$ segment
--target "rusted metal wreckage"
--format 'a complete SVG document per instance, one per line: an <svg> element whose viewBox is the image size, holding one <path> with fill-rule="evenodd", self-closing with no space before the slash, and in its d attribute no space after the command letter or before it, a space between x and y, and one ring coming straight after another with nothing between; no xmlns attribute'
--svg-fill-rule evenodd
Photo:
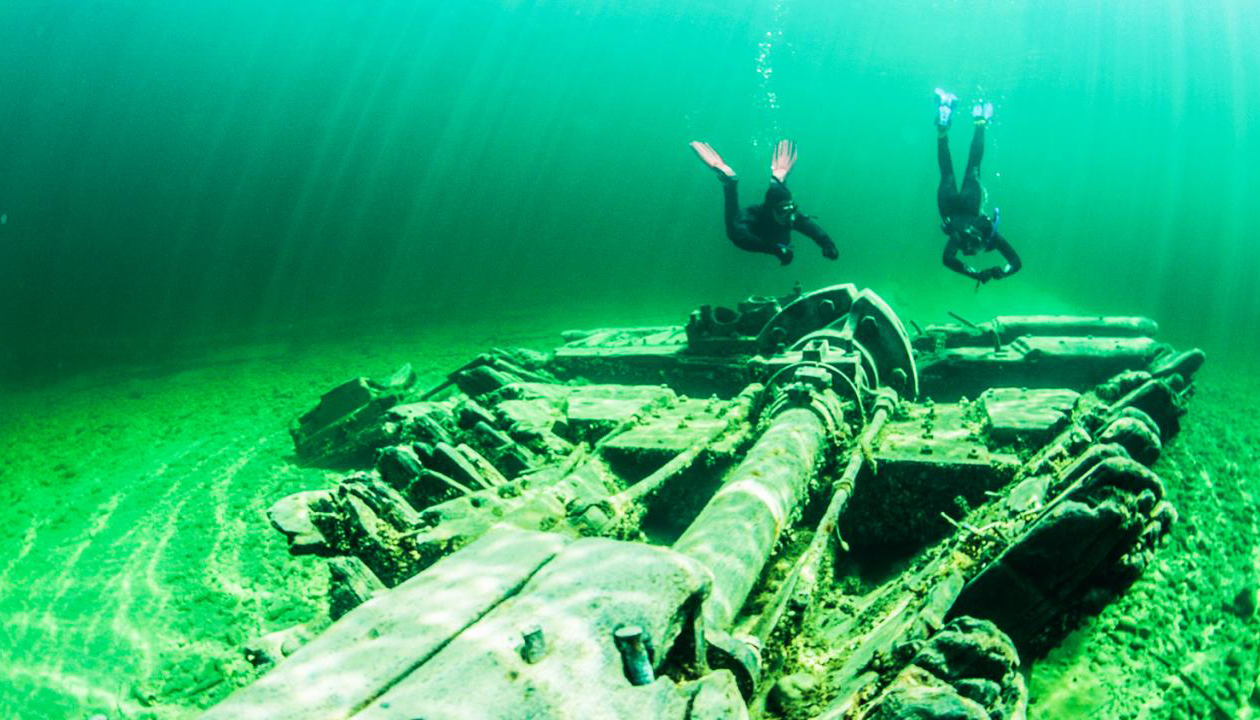
<svg viewBox="0 0 1260 720"><path fill-rule="evenodd" d="M328 558L331 627L291 654L254 647L277 666L206 713L203 718L353 718L357 720L501 718L1015 718L1024 716L1028 695L1019 669L1137 579L1176 515L1150 466L1177 430L1202 352L1178 352L1154 339L1155 322L1137 317L1002 316L986 323L930 326L910 336L889 306L871 291L843 285L777 298L751 298L734 309L700 307L684 326L570 332L554 353L493 349L455 371L438 388L420 389L408 367L384 383L361 378L331 390L292 427L298 455L305 462L371 468L347 474L336 487L283 498L269 514L294 551Z"/></svg>

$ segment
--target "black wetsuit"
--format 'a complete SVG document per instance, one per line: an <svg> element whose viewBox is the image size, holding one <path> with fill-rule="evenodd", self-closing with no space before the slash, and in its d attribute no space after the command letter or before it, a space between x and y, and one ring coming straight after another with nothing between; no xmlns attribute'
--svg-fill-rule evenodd
<svg viewBox="0 0 1260 720"><path fill-rule="evenodd" d="M786 187L776 181L772 181L763 204L740 208L737 190L737 180L725 180L724 184L724 214L727 235L736 246L747 251L775 255L784 266L792 261L791 231L795 230L812 239L829 259L837 259L838 252L834 243L823 229L809 217L798 210L793 213L790 225L784 225L777 222L771 208L792 198Z"/></svg>
<svg viewBox="0 0 1260 720"><path fill-rule="evenodd" d="M956 272L981 281L1005 277L1015 273L1022 267L1022 262L1013 248L997 230L992 220L980 212L983 192L978 178L984 150L984 124L976 124L961 189L957 188L947 135L941 134L938 139L938 160L941 178L938 190L938 209L942 218L942 229L949 238L942 257L945 266ZM978 270L963 264L957 257L959 252L968 255L997 250L1006 260L1007 266Z"/></svg>

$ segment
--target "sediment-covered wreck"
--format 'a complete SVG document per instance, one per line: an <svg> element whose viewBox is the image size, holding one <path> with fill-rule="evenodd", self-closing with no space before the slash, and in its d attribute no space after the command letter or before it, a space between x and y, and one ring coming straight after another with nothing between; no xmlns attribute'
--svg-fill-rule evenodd
<svg viewBox="0 0 1260 720"><path fill-rule="evenodd" d="M203 718L465 719L470 718L1019 718L1028 704L1021 668L1137 579L1176 516L1150 466L1178 429L1203 353L1175 350L1153 339L1155 323L1134 317L999 317L984 323L929 326L910 335L889 306L871 291L841 285L779 298L751 298L734 309L700 307L684 326L570 332L556 351L492 350L470 361L435 388L421 388L408 368L383 383L360 378L330 391L292 427L298 455L305 462L359 467L335 487L282 498L269 513L293 551L326 557L331 575L329 630L287 655L278 642L255 644L253 654L277 666L206 713Z"/></svg>

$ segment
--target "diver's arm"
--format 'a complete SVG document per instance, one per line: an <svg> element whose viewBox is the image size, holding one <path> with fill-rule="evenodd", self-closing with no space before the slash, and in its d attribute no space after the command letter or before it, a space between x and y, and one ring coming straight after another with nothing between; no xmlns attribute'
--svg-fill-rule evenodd
<svg viewBox="0 0 1260 720"><path fill-rule="evenodd" d="M834 260L838 258L838 251L836 246L823 228L812 219L802 214L798 214L792 228L805 235L814 241L820 248L824 257Z"/></svg>
<svg viewBox="0 0 1260 720"><path fill-rule="evenodd" d="M959 247L955 239L951 237L946 244L942 260L944 265L952 271L973 279L977 279L978 273L974 268L968 265L964 265L958 258Z"/></svg>
<svg viewBox="0 0 1260 720"><path fill-rule="evenodd" d="M1022 263L1020 257L1006 239L994 230L992 241L993 247L1003 256L1006 261L1006 265L1002 267L995 267L993 270L993 278L996 279L1007 277L1016 273L1022 268Z"/></svg>

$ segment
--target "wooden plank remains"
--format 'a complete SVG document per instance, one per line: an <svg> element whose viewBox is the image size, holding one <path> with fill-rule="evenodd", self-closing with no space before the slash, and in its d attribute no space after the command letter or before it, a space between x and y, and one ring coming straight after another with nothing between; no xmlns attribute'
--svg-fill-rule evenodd
<svg viewBox="0 0 1260 720"><path fill-rule="evenodd" d="M201 716L201 720L344 720L366 706L447 645L449 641L519 590L571 540L563 536L496 526L479 540L390 591L377 596L344 616L316 639L299 650L253 684L240 690Z"/></svg>

